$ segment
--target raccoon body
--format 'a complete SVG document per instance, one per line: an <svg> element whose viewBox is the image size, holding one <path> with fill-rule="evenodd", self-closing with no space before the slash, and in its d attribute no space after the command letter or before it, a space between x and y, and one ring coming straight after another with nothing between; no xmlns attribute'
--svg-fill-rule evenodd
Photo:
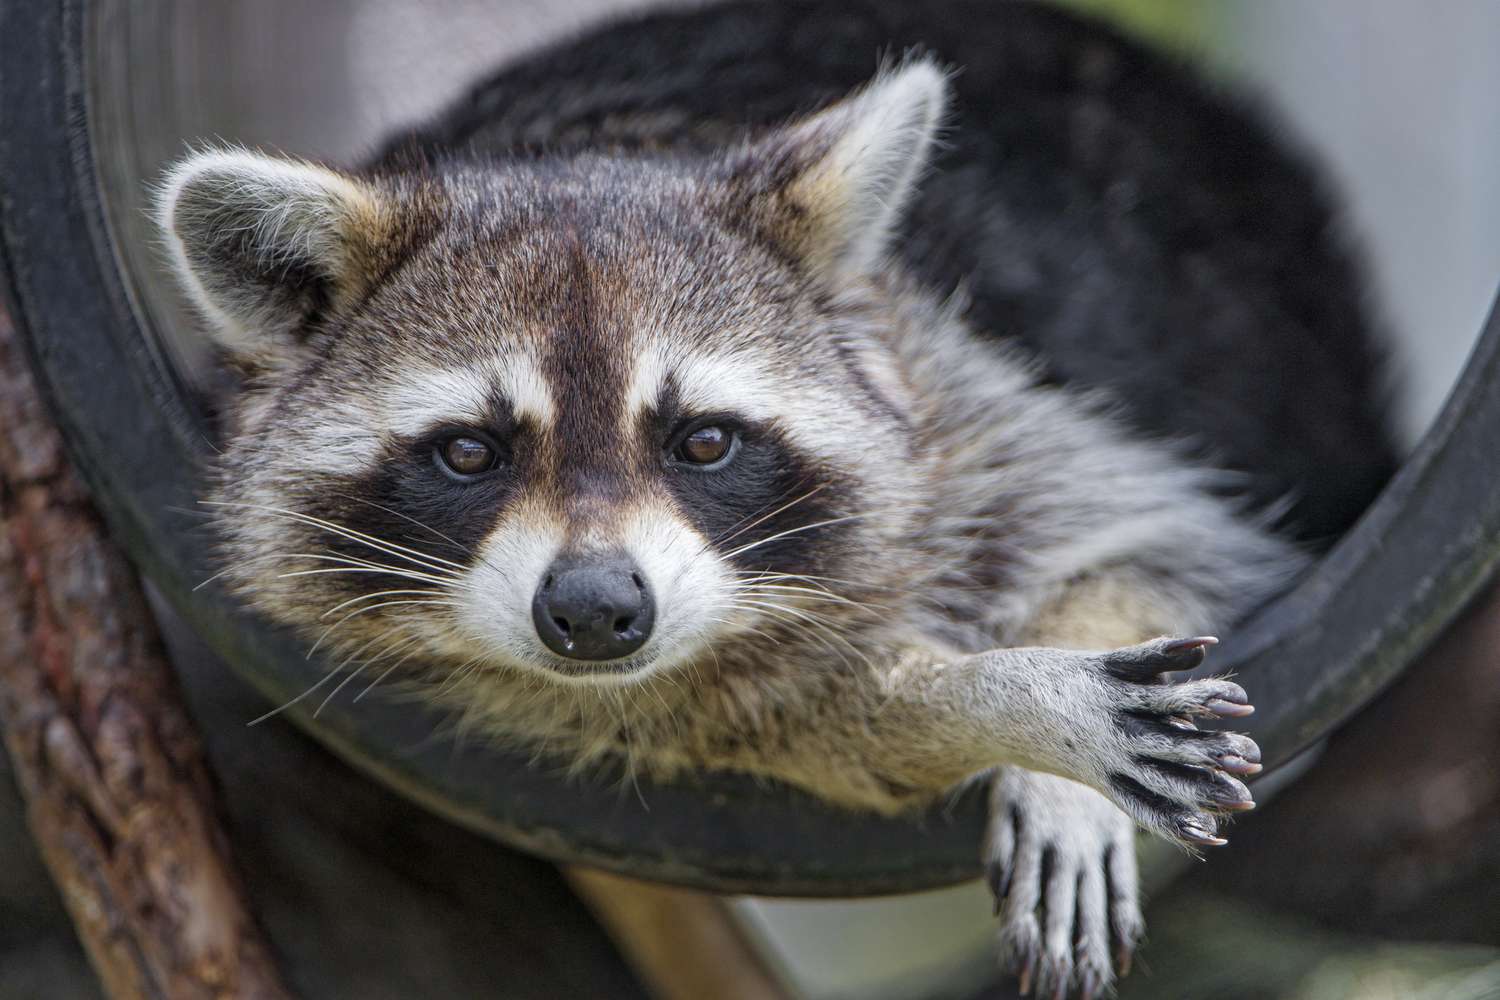
<svg viewBox="0 0 1500 1000"><path fill-rule="evenodd" d="M952 100L928 181L917 189L891 248L907 272L938 294L961 291L973 331L1023 345L1048 382L1107 388L1129 424L1146 435L1187 440L1209 464L1245 474L1236 490L1257 505L1291 504L1279 528L1315 549L1334 541L1369 503L1396 467L1362 281L1320 177L1238 97L1096 23L1040 3L857 1L834 4L794 2L722 4L622 23L543 53L484 81L433 122L393 139L378 160L397 165L416 150L511 156L539 150L721 147L843 97L869 79L875 54L929 53L948 70Z"/></svg>
<svg viewBox="0 0 1500 1000"><path fill-rule="evenodd" d="M300 628L361 676L407 682L496 738L529 742L584 768L608 755L656 774L730 767L798 784L844 806L890 811L924 802L999 764L986 858L1005 897L1001 941L1008 961L1058 988L1101 989L1138 934L1131 821L1186 845L1219 843L1217 818L1251 803L1239 777L1259 769L1248 738L1183 727L1181 718L1246 713L1245 693L1226 681L1156 682L1201 659L1209 639L1151 640L1224 628L1286 584L1306 557L1296 542L1329 538L1346 525L1388 472L1391 453L1369 397L1373 366L1354 280L1311 179L1240 113L1111 33L1032 5L880 4L737 4L615 26L507 71L357 172L226 149L191 156L164 183L159 207L175 270L244 380L211 492L231 587L273 620ZM874 76L877 54L926 47ZM1042 856L1067 877L1042 882Z"/></svg>

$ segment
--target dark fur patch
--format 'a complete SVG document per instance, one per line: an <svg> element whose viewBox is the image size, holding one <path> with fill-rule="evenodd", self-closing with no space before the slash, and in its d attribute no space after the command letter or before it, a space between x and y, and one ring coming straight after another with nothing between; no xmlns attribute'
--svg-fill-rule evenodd
<svg viewBox="0 0 1500 1000"><path fill-rule="evenodd" d="M459 565L473 564L481 544L516 496L537 474L537 429L515 423L508 403L498 398L491 401L491 417L480 427L435 427L420 435L392 440L365 475L326 479L305 505L308 513L369 536ZM441 469L436 452L444 439L472 428L497 444L503 458L498 468L468 481L457 481ZM361 542L331 534L325 540L330 552L423 572L413 561L381 552ZM402 585L401 577L372 574L358 585L369 591Z"/></svg>
<svg viewBox="0 0 1500 1000"><path fill-rule="evenodd" d="M1149 789L1134 779L1122 773L1112 773L1109 777L1109 783L1117 794L1135 801L1155 814L1165 817L1172 816L1182 811L1183 807L1178 803Z"/></svg>
<svg viewBox="0 0 1500 1000"><path fill-rule="evenodd" d="M742 570L808 574L830 571L848 524L824 524L849 513L850 491L841 479L801 453L773 425L738 422L726 413L725 424L736 428L739 441L733 458L721 469L701 470L672 466L666 452L687 421L711 415L683 413L669 379L654 410L644 413L641 422L646 439L658 442L658 461L664 470L663 482L685 518L728 560Z"/></svg>

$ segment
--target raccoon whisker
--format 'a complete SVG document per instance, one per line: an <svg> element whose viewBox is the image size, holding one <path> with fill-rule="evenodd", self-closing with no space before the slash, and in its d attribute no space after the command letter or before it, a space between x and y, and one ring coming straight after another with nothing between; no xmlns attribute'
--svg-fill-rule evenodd
<svg viewBox="0 0 1500 1000"><path fill-rule="evenodd" d="M326 629L308 652L307 658L311 658L324 641L338 628L354 618L361 616L370 612L393 606L413 605L457 607L462 606L457 602L453 601L423 600L401 600L384 602L357 609L341 618Z"/></svg>
<svg viewBox="0 0 1500 1000"><path fill-rule="evenodd" d="M315 692L338 675L341 669L366 649L389 636L377 635L354 649L336 666L325 673L325 675L300 694L277 708L251 721L248 725L253 726L282 712L298 703ZM404 630L404 626L398 626L398 631Z"/></svg>
<svg viewBox="0 0 1500 1000"><path fill-rule="evenodd" d="M435 572L444 572L456 575L467 569L463 565L393 543L323 519L297 511L265 505L228 501L199 501L204 504L255 510L314 526L404 560L409 561Z"/></svg>
<svg viewBox="0 0 1500 1000"><path fill-rule="evenodd" d="M769 634L761 630L726 619L708 616L707 620L729 627L751 632L765 639L775 645L780 645L779 641ZM704 644L712 653L713 649L710 644ZM715 653L716 661L718 655Z"/></svg>
<svg viewBox="0 0 1500 1000"><path fill-rule="evenodd" d="M381 652L365 662L377 662L391 651L391 646L404 636L412 634L407 631L409 625L399 624L392 629L393 636L378 634L368 639L354 648L329 670L330 676L338 674L342 669L358 659L364 651L377 644L383 639L392 639ZM334 693L345 684L347 680L339 684ZM363 670L363 662L359 669L355 671L356 675ZM317 712L313 715L316 719Z"/></svg>
<svg viewBox="0 0 1500 1000"><path fill-rule="evenodd" d="M439 597L445 595L442 591L407 589L399 589L397 590L388 590L359 595L344 601L326 611L320 616L320 620L324 619L351 605L367 600L388 596L411 596L415 595Z"/></svg>
<svg viewBox="0 0 1500 1000"><path fill-rule="evenodd" d="M483 653L473 657L452 670L436 690L436 694L442 694L457 684L465 672L477 665L483 657Z"/></svg>
<svg viewBox="0 0 1500 1000"><path fill-rule="evenodd" d="M674 714L672 708L667 702L655 685L651 683L647 683L640 686L648 690L661 706L666 714L666 717L671 718ZM665 679L664 675L658 675ZM676 687L675 682L672 687Z"/></svg>
<svg viewBox="0 0 1500 1000"><path fill-rule="evenodd" d="M877 585L830 577L804 574L767 571L741 571L736 574L748 584L756 584L766 582L780 582L807 583L810 587L827 582L841 584L862 589L884 589ZM836 593L827 587L817 588L829 594Z"/></svg>
<svg viewBox="0 0 1500 1000"><path fill-rule="evenodd" d="M737 597L732 599L741 606L753 606L765 609L774 609L785 614L791 615L801 620L813 621L832 626L840 623L809 609L797 607L779 602L769 596L765 596L759 599Z"/></svg>
<svg viewBox="0 0 1500 1000"><path fill-rule="evenodd" d="M223 569L202 581L193 588L195 592L213 582L248 565L265 561L283 560L295 558L314 560L323 560L354 565L355 561L347 557L308 553L294 553L272 552L245 558ZM359 565L389 569L393 572L401 573L406 571L359 560ZM296 574L281 574L277 579Z"/></svg>
<svg viewBox="0 0 1500 1000"><path fill-rule="evenodd" d="M195 593L217 580L225 576L234 571L237 567L233 566L229 566L213 574L193 587L191 592Z"/></svg>
<svg viewBox="0 0 1500 1000"><path fill-rule="evenodd" d="M836 641L860 659L868 663L868 657L837 630L837 624L822 616L803 609L793 608L783 604L754 601L742 601L737 606L758 608L808 637L817 641L840 659L847 666L849 662L830 642Z"/></svg>
<svg viewBox="0 0 1500 1000"><path fill-rule="evenodd" d="M743 584L748 585L767 583L792 581L799 583L805 582L811 579L798 574L772 572L768 570L759 572L740 571L735 574ZM820 589L831 593L826 587Z"/></svg>
<svg viewBox="0 0 1500 1000"><path fill-rule="evenodd" d="M479 559L500 572L500 567L496 566L481 554L441 531L405 513L374 502L367 499L345 494L333 494L356 503L361 503L405 520L420 528L433 534L466 558L474 558L477 554Z"/></svg>
<svg viewBox="0 0 1500 1000"><path fill-rule="evenodd" d="M712 642L706 641L704 647L714 660L716 674L722 674L722 664L716 648ZM696 657L689 661L689 668L692 673L695 685L701 686L703 682ZM773 637L765 636L774 645L779 645Z"/></svg>
<svg viewBox="0 0 1500 1000"><path fill-rule="evenodd" d="M314 693L337 676L335 672L327 672L299 695L247 723L247 727L257 725L289 709Z"/></svg>
<svg viewBox="0 0 1500 1000"><path fill-rule="evenodd" d="M444 587L452 586L456 577L448 576L439 576L406 567L393 566L361 557L297 552L299 553L272 553L262 558L289 559L294 558L333 563L337 566L350 567L349 572L378 572L415 579L427 580ZM313 575L319 572L339 572L339 570L323 570L321 571L300 571L283 574L277 578L300 575Z"/></svg>
<svg viewBox="0 0 1500 1000"><path fill-rule="evenodd" d="M812 490L768 512L765 508L744 517L730 526L725 533L704 539L688 559L683 560L683 566L673 579L673 587L678 583L696 557L706 552L712 547L729 541L768 519L809 498L825 488L827 484L821 484ZM801 485L801 481L778 496L777 500ZM751 518L755 519L748 524L744 522Z"/></svg>
<svg viewBox="0 0 1500 1000"><path fill-rule="evenodd" d="M784 574L768 574L761 578L772 580L804 581L835 584L863 590L883 591L894 594L908 595L940 604L934 599L913 587L874 583L866 581L859 581L822 575L782 573ZM751 571L743 571L747 574Z"/></svg>
<svg viewBox="0 0 1500 1000"><path fill-rule="evenodd" d="M186 515L201 519L205 522L214 516L212 512L176 506L177 505L164 505L163 510L169 513Z"/></svg>
<svg viewBox="0 0 1500 1000"><path fill-rule="evenodd" d="M352 702L357 703L399 668L423 649L419 642L388 667L354 698Z"/></svg>
<svg viewBox="0 0 1500 1000"><path fill-rule="evenodd" d="M820 634L813 623L794 622L782 623L792 637L799 641L809 643L824 650L847 668L851 665L848 656L828 637Z"/></svg>
<svg viewBox="0 0 1500 1000"><path fill-rule="evenodd" d="M389 567L351 567L347 568L296 571L276 575L274 579L285 579L313 575L373 573L400 577L420 582L428 582L443 586L451 586L453 581Z"/></svg>
<svg viewBox="0 0 1500 1000"><path fill-rule="evenodd" d="M677 681L668 673L662 673L653 676L650 680L653 682L658 681L662 682L673 688L675 691L680 692L681 688Z"/></svg>
<svg viewBox="0 0 1500 1000"><path fill-rule="evenodd" d="M406 638L399 642L388 645L386 649L376 656L361 662L357 669L352 672L328 694L313 713L313 719L318 718L321 713L344 688L356 678L360 676L366 668L392 653L410 645L418 639L417 635L409 634Z"/></svg>
<svg viewBox="0 0 1500 1000"><path fill-rule="evenodd" d="M790 593L757 588L746 588L739 591L741 595L771 600L781 598L788 602L787 606L796 606L805 608L809 605L816 606L834 606L867 612L873 615L877 615L887 612L888 608L838 597L827 596L801 590Z"/></svg>
<svg viewBox="0 0 1500 1000"><path fill-rule="evenodd" d="M737 590L748 593L757 592L769 596L780 593L807 595L807 598L822 603L837 603L874 611L889 610L885 605L862 601L824 586L816 581L810 581L794 575L780 575L749 579L737 586Z"/></svg>
<svg viewBox="0 0 1500 1000"><path fill-rule="evenodd" d="M822 603L829 603L861 608L872 611L889 610L883 606L858 601L843 595L820 588L802 587L793 585L759 583L737 588L737 592L749 594L759 593L765 596L773 596L778 593L807 595L807 599Z"/></svg>
<svg viewBox="0 0 1500 1000"><path fill-rule="evenodd" d="M758 592L770 597L775 592L804 594L821 603L837 603L881 613L891 610L886 605L861 601L823 585L821 581L833 579L786 573L767 573L756 575L741 573L742 580L735 585L738 592L753 593ZM860 589L882 589L877 587L867 587L851 581L833 580Z"/></svg>
<svg viewBox="0 0 1500 1000"><path fill-rule="evenodd" d="M858 514L853 514L819 521L787 529L733 550L724 554L723 558L732 559L759 547L792 535L822 527L830 526L860 519L870 516L869 512Z"/></svg>
<svg viewBox="0 0 1500 1000"><path fill-rule="evenodd" d="M828 484L824 483L819 485L810 491L768 512L762 514L743 526L731 525L729 534L717 536L710 540L710 545L717 545L726 543L767 520L810 498L826 488Z"/></svg>
<svg viewBox="0 0 1500 1000"><path fill-rule="evenodd" d="M458 688L467 680L477 674L483 659L483 654L471 658L453 672L449 682L452 688Z"/></svg>
<svg viewBox="0 0 1500 1000"><path fill-rule="evenodd" d="M796 633L822 641L813 631L815 629L830 636L838 637L852 649L852 644L838 636L838 632L825 622L815 618L798 614L796 609L792 609L782 605L750 601L731 605L742 610L757 609ZM825 648L833 649L824 642Z"/></svg>
<svg viewBox="0 0 1500 1000"><path fill-rule="evenodd" d="M456 550L466 556L472 556L474 552L470 548L457 541L450 536L413 517L402 512L371 501L367 499L336 492L333 496L353 502L360 503L409 522L415 526L429 532L441 540L449 544Z"/></svg>

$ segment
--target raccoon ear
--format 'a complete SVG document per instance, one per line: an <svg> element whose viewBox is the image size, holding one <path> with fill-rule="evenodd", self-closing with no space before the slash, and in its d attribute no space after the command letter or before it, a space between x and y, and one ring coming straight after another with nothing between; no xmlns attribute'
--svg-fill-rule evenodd
<svg viewBox="0 0 1500 1000"><path fill-rule="evenodd" d="M374 278L392 216L380 193L358 180L318 165L239 150L216 150L193 154L171 169L158 191L157 216L176 277L210 325L211 334L234 360L254 367L289 363L304 351L306 335L313 320L358 295Z"/></svg>
<svg viewBox="0 0 1500 1000"><path fill-rule="evenodd" d="M768 232L818 270L832 274L867 273L879 264L930 157L943 120L948 90L946 73L930 60L914 60L879 76L860 91L822 111L785 127L752 145L736 163L732 175L741 191L748 191Z"/></svg>

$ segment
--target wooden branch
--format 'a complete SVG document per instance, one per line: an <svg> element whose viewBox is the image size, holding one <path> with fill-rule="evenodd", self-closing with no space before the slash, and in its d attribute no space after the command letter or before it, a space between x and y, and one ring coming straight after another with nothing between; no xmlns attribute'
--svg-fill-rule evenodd
<svg viewBox="0 0 1500 1000"><path fill-rule="evenodd" d="M721 1000L786 1000L787 993L735 923L725 899L708 893L645 882L589 868L570 866L562 870L573 889L587 904L657 1000L697 1000L708 996Z"/></svg>
<svg viewBox="0 0 1500 1000"><path fill-rule="evenodd" d="M0 725L27 808L28 823L106 991L113 998L281 998L289 995L247 906L215 804L214 789L199 740L185 711L138 582L125 558L114 548L70 465L40 400L15 332L0 311L0 658Z"/></svg>

